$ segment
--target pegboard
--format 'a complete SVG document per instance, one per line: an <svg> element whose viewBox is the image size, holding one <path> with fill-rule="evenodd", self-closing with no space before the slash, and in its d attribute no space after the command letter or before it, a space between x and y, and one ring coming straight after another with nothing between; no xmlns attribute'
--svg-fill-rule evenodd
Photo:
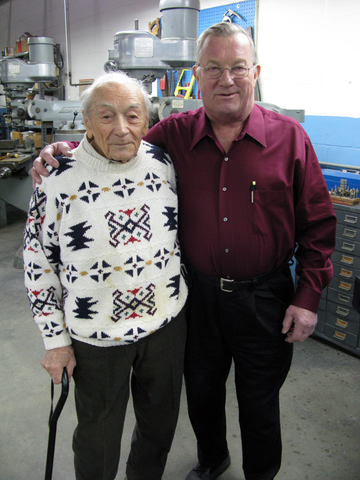
<svg viewBox="0 0 360 480"><path fill-rule="evenodd" d="M255 31L256 0L246 0L219 6L200 10L199 15L199 27L198 31L199 35L205 30L211 26L222 21L226 12L230 10L240 15L241 19L234 15L231 16L232 22L237 24L244 28L252 27ZM183 85L189 83L191 79L191 72L185 72L183 76L182 83ZM198 89L195 81L192 92L195 97L198 97ZM158 81L157 95L160 97L162 96ZM175 83L178 81L178 74L176 74Z"/></svg>
<svg viewBox="0 0 360 480"><path fill-rule="evenodd" d="M247 0L216 7L200 10L199 15L199 35L206 29L212 25L222 21L227 10L232 10L243 18L243 20L234 15L231 18L233 23L237 24L244 28L251 27L255 28L256 0Z"/></svg>

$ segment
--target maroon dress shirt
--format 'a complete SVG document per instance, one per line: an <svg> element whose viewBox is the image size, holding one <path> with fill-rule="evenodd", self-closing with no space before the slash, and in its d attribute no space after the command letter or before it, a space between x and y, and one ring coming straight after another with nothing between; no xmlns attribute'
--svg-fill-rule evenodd
<svg viewBox="0 0 360 480"><path fill-rule="evenodd" d="M332 278L332 265L329 258L335 246L336 219L329 193L310 139L300 124L293 120L255 105L240 135L232 144L228 152L224 151L216 138L203 108L170 116L151 128L145 140L166 149L172 158L178 177L179 213L179 236L183 255L194 268L207 275L238 280L265 274L289 261L296 250L298 285L292 304L316 312L322 291Z"/></svg>

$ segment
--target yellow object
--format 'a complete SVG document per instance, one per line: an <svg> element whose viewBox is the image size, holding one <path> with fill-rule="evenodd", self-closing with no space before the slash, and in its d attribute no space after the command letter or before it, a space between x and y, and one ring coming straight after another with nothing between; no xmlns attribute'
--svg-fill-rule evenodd
<svg viewBox="0 0 360 480"><path fill-rule="evenodd" d="M14 140L18 139L19 140L19 144L22 145L23 143L23 137L21 133L22 132L12 131L11 134L11 138Z"/></svg>
<svg viewBox="0 0 360 480"><path fill-rule="evenodd" d="M175 89L174 96L178 96L178 95L180 91L184 91L186 92L184 96L185 99L189 99L191 96L193 86L195 79L194 75L192 75L191 80L188 86L181 86L181 82L183 75L185 71L191 71L191 69L183 69L181 72L177 85Z"/></svg>
<svg viewBox="0 0 360 480"><path fill-rule="evenodd" d="M160 22L159 18L155 18L157 19L152 22L148 22L149 30L150 33L159 38L160 36Z"/></svg>

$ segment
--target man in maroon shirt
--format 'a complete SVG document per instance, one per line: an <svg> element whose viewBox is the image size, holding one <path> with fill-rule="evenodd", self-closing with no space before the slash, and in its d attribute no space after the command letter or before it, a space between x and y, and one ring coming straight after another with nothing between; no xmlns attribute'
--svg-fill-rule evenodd
<svg viewBox="0 0 360 480"><path fill-rule="evenodd" d="M293 342L305 340L314 330L321 293L332 277L332 266L329 258L335 246L336 217L318 161L308 136L298 123L254 104L254 90L260 71L253 42L246 32L234 24L220 23L203 32L198 41L198 54L194 72L205 106L197 110L170 116L154 126L145 139L166 149L173 160L178 176L179 214L179 237L192 284L188 307L188 332L185 371L189 416L197 438L199 462L187 476L185 480L214 480L230 466L230 457L226 437L226 419L225 414L226 382L233 360L235 367L235 376L243 454L243 467L246 480L272 480L280 469L282 448L280 431L279 392L290 368ZM297 287L295 293L289 265L294 253L297 260ZM41 174L45 173L39 160L33 164ZM54 164L49 153L42 155L49 163ZM58 149L47 148L47 152L59 153Z"/></svg>

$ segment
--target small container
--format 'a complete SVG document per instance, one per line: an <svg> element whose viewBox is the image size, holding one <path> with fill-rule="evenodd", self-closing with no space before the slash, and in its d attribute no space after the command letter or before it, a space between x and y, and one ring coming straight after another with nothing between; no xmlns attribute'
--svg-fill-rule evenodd
<svg viewBox="0 0 360 480"><path fill-rule="evenodd" d="M23 136L21 132L13 131L11 131L11 138L14 140L18 139L19 140L19 144L22 145L23 143Z"/></svg>

